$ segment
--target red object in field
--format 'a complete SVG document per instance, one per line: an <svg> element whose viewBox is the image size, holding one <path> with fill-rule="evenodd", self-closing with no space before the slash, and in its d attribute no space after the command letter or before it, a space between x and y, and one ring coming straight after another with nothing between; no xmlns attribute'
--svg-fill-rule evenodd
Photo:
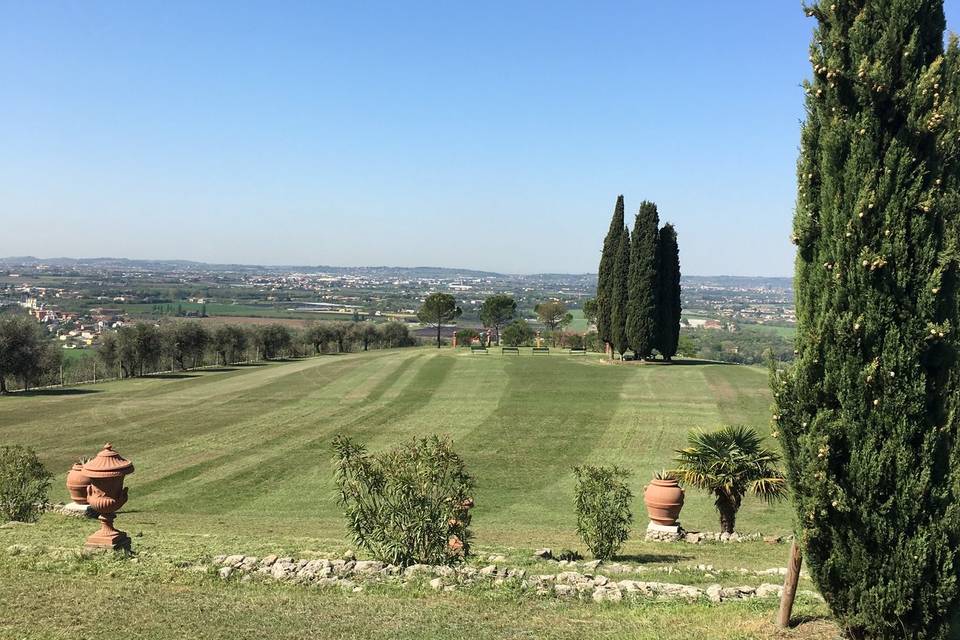
<svg viewBox="0 0 960 640"><path fill-rule="evenodd" d="M644 498L650 520L656 524L664 526L676 526L684 501L684 492L675 479L653 479L646 488Z"/></svg>
<svg viewBox="0 0 960 640"><path fill-rule="evenodd" d="M77 504L83 505L87 505L87 488L90 483L90 479L84 475L81 463L75 463L67 473L66 486L72 501Z"/></svg>
<svg viewBox="0 0 960 640"><path fill-rule="evenodd" d="M83 465L82 472L90 481L87 491L87 502L99 515L101 529L87 538L85 548L130 549L130 540L126 533L117 530L112 526L117 512L128 500L128 491L123 485L125 476L134 472L133 464L114 451L111 444L107 443L97 456Z"/></svg>

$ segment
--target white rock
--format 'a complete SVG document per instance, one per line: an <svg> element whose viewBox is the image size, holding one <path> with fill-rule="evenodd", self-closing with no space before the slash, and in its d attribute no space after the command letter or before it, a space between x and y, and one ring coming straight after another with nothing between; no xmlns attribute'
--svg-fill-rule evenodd
<svg viewBox="0 0 960 640"><path fill-rule="evenodd" d="M598 587L593 591L592 598L595 602L620 602L623 598L622 592L618 588Z"/></svg>
<svg viewBox="0 0 960 640"><path fill-rule="evenodd" d="M714 584L707 587L706 592L707 596L711 602L722 602L722 586L718 584Z"/></svg>

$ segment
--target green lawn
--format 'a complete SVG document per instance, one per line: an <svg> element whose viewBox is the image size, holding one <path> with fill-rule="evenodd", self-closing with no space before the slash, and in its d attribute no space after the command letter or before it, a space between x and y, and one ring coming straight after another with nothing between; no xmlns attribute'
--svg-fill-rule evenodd
<svg viewBox="0 0 960 640"><path fill-rule="evenodd" d="M131 499L116 524L132 533L143 564L110 568L99 562L50 568L40 559L0 568L0 598L26 607L57 583L50 607L59 610L82 598L85 571L107 575L100 597L107 607L112 595L139 608L158 598L166 603L155 621L158 630L168 617L186 620L220 601L223 629L208 637L227 637L270 625L284 613L272 607L304 611L297 623L271 637L307 637L311 624L332 608L348 617L375 610L375 620L338 619L328 637L462 637L457 615L471 616L471 637L570 637L585 633L644 638L689 638L672 620L687 615L699 637L771 638L775 603L670 605L650 603L613 610L605 607L464 594L449 597L387 593L349 597L289 587L227 587L177 572L174 564L220 553L312 555L348 547L331 480L330 443L336 433L348 433L378 450L415 435L449 433L476 479L475 544L480 553L502 552L518 563L528 562L531 549L542 546L582 548L574 534L571 467L584 463L618 464L634 471L636 540L646 525L642 489L652 472L667 465L689 429L744 422L767 432L770 399L764 372L756 368L710 364L645 365L608 363L599 356L473 356L448 350L414 349L355 354L85 386L74 390L0 398L0 442L30 444L58 475L54 498L66 499L61 476L75 456L92 454L107 440L136 464L136 473L128 478ZM633 540L624 549L625 556L653 565L710 563L722 570L784 566L786 545L658 545ZM49 514L37 526L0 529L0 549L23 542L48 550L78 548L89 525ZM746 502L737 525L741 531L783 535L792 530L789 507ZM688 530L717 530L711 497L690 490L681 519ZM34 637L66 637L71 620L53 615ZM786 637L819 637L808 624ZM138 637L179 637L173 631L148 633L146 624ZM655 625L666 621L673 635L659 634ZM736 624L739 635L721 634L726 624ZM823 615L822 605L810 604L807 614ZM518 633L504 632L508 622Z"/></svg>

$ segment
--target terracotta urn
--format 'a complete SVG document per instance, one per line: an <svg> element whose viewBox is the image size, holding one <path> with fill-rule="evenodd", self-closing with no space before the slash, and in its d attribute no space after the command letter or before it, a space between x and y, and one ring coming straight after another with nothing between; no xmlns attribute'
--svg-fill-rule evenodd
<svg viewBox="0 0 960 640"><path fill-rule="evenodd" d="M87 491L87 502L99 515L98 519L101 524L100 530L88 537L85 548L130 549L130 540L127 534L112 527L117 512L128 500L128 491L123 485L125 476L135 472L132 463L122 457L107 443L97 456L83 465L82 472L90 481Z"/></svg>
<svg viewBox="0 0 960 640"><path fill-rule="evenodd" d="M87 488L90 483L90 479L83 473L83 466L79 463L74 463L67 474L66 482L66 486L72 502L81 505L87 505Z"/></svg>
<svg viewBox="0 0 960 640"><path fill-rule="evenodd" d="M684 501L684 491L675 479L660 479L654 478L645 489L644 499L650 520L656 524L664 526L677 526L679 517Z"/></svg>

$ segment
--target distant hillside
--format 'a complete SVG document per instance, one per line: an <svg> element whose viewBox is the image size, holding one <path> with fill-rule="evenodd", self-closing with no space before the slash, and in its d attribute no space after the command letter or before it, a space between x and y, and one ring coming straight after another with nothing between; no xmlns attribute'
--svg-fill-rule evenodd
<svg viewBox="0 0 960 640"><path fill-rule="evenodd" d="M184 260L149 260L107 257L87 258L37 258L32 256L0 257L0 269L48 267L62 269L89 269L149 272L185 272L276 273L327 274L337 276L357 275L378 278L449 280L459 278L483 279L488 278L516 280L542 284L568 285L572 283L582 283L589 286L595 283L596 274L581 274L542 273L538 274L510 274L461 268L433 267L427 266L409 267L376 266L348 267L325 265L252 265L208 263ZM792 278L776 277L714 276L683 276L683 282L690 285L753 289L792 289Z"/></svg>

